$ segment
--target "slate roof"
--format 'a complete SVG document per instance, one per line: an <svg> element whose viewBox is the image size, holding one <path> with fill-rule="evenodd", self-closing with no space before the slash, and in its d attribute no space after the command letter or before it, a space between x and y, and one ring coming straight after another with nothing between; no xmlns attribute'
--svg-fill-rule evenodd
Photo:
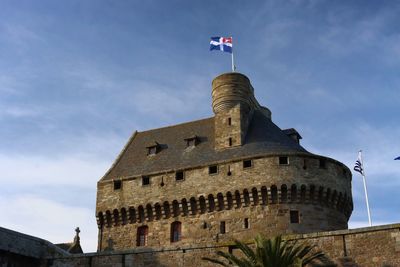
<svg viewBox="0 0 400 267"><path fill-rule="evenodd" d="M222 161L250 157L259 155L278 154L305 153L309 154L305 149L292 139L269 119L264 116L260 111L255 111L243 146L230 148L219 151L214 150L214 117L147 131L134 133L110 169L103 177L101 181L116 179L123 177L131 177L166 171L177 170L207 165ZM147 155L148 150L146 147L150 144L155 142L159 143L159 149L156 155ZM194 147L186 147L186 139L193 136L198 136L199 143Z"/></svg>

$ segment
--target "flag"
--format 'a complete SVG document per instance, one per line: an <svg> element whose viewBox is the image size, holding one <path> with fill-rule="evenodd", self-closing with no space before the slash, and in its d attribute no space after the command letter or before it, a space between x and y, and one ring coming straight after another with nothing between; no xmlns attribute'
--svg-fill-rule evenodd
<svg viewBox="0 0 400 267"><path fill-rule="evenodd" d="M394 159L395 160L400 160L400 156Z"/></svg>
<svg viewBox="0 0 400 267"><path fill-rule="evenodd" d="M362 161L361 155L361 151L359 151L358 158L356 161L354 168L354 170L358 172L362 175L364 175L364 171Z"/></svg>
<svg viewBox="0 0 400 267"><path fill-rule="evenodd" d="M210 51L213 50L218 50L230 53L232 53L232 37L211 37L210 46Z"/></svg>

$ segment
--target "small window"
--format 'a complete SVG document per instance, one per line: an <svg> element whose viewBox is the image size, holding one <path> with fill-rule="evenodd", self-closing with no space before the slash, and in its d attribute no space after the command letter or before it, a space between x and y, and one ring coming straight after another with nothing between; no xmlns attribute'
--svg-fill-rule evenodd
<svg viewBox="0 0 400 267"><path fill-rule="evenodd" d="M229 146L232 146L232 138L229 138L228 141Z"/></svg>
<svg viewBox="0 0 400 267"><path fill-rule="evenodd" d="M209 166L209 172L210 176L212 174L217 174L218 172L218 166L216 165L212 165L214 166Z"/></svg>
<svg viewBox="0 0 400 267"><path fill-rule="evenodd" d="M226 232L226 226L225 221L221 221L220 224L220 234L225 234Z"/></svg>
<svg viewBox="0 0 400 267"><path fill-rule="evenodd" d="M148 176L143 176L142 179L142 186L149 185L150 183L150 177Z"/></svg>
<svg viewBox="0 0 400 267"><path fill-rule="evenodd" d="M148 226L142 226L137 229L137 246L145 246L147 245L148 235Z"/></svg>
<svg viewBox="0 0 400 267"><path fill-rule="evenodd" d="M232 124L231 118L228 118L228 125L231 126L232 125L231 122Z"/></svg>
<svg viewBox="0 0 400 267"><path fill-rule="evenodd" d="M243 226L245 229L249 229L249 220L250 219L246 218L244 220L244 225Z"/></svg>
<svg viewBox="0 0 400 267"><path fill-rule="evenodd" d="M303 169L306 170L307 168L307 161L305 158L303 161Z"/></svg>
<svg viewBox="0 0 400 267"><path fill-rule="evenodd" d="M148 155L155 155L157 151L157 147L155 146L151 146L153 147L148 147Z"/></svg>
<svg viewBox="0 0 400 267"><path fill-rule="evenodd" d="M319 167L325 169L326 167L326 160L324 159L319 159Z"/></svg>
<svg viewBox="0 0 400 267"><path fill-rule="evenodd" d="M202 229L207 229L208 227L207 222L203 222Z"/></svg>
<svg viewBox="0 0 400 267"><path fill-rule="evenodd" d="M177 181L185 180L184 179L184 172L182 171L177 171L175 175L176 182Z"/></svg>
<svg viewBox="0 0 400 267"><path fill-rule="evenodd" d="M279 165L287 165L289 164L289 160L287 156L281 156L283 157L279 157Z"/></svg>
<svg viewBox="0 0 400 267"><path fill-rule="evenodd" d="M122 187L122 181L120 180L114 180L114 190L120 190Z"/></svg>
<svg viewBox="0 0 400 267"><path fill-rule="evenodd" d="M186 142L186 146L189 147L195 147L199 142L199 137L195 135L184 139Z"/></svg>
<svg viewBox="0 0 400 267"><path fill-rule="evenodd" d="M243 168L248 168L252 167L252 160L244 160L243 163Z"/></svg>
<svg viewBox="0 0 400 267"><path fill-rule="evenodd" d="M176 221L171 224L171 242L177 242L181 240L181 222L177 221Z"/></svg>
<svg viewBox="0 0 400 267"><path fill-rule="evenodd" d="M298 224L299 222L299 211L295 210L291 210L290 213L290 223Z"/></svg>

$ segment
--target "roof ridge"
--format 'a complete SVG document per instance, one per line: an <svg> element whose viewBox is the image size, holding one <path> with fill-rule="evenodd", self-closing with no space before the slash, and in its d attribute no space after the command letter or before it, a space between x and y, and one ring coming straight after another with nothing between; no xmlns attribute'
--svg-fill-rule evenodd
<svg viewBox="0 0 400 267"><path fill-rule="evenodd" d="M151 129L143 131L136 131L140 134L149 132L153 131L166 129L169 128L174 128L174 127L186 125L196 123L203 121L214 119L214 116L210 117L197 120L181 123L173 125L167 126L156 128Z"/></svg>

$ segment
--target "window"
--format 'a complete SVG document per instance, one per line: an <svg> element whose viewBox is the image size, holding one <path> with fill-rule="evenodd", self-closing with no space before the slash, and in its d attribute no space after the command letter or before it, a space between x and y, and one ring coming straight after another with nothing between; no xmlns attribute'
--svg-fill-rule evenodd
<svg viewBox="0 0 400 267"><path fill-rule="evenodd" d="M243 168L248 168L252 167L252 160L244 160L243 163Z"/></svg>
<svg viewBox="0 0 400 267"><path fill-rule="evenodd" d="M228 140L229 146L232 146L232 138L229 138Z"/></svg>
<svg viewBox="0 0 400 267"><path fill-rule="evenodd" d="M122 181L120 180L114 180L114 190L120 190L122 187Z"/></svg>
<svg viewBox="0 0 400 267"><path fill-rule="evenodd" d="M246 218L244 220L244 225L243 226L245 229L249 229L249 220L250 219Z"/></svg>
<svg viewBox="0 0 400 267"><path fill-rule="evenodd" d="M218 172L218 166L216 165L212 165L214 166L209 166L209 172L210 176L212 174L217 174Z"/></svg>
<svg viewBox="0 0 400 267"><path fill-rule="evenodd" d="M192 136L183 140L187 141L186 142L186 146L188 147L192 147L196 146L199 142L199 137L195 135L193 136Z"/></svg>
<svg viewBox="0 0 400 267"><path fill-rule="evenodd" d="M289 163L288 157L286 156L281 156L283 157L279 157L279 165L288 165Z"/></svg>
<svg viewBox="0 0 400 267"><path fill-rule="evenodd" d="M228 124L229 126L233 124L231 124L232 122L231 118L228 118Z"/></svg>
<svg viewBox="0 0 400 267"><path fill-rule="evenodd" d="M143 176L142 179L142 186L149 185L150 183L150 177L148 176Z"/></svg>
<svg viewBox="0 0 400 267"><path fill-rule="evenodd" d="M181 240L181 222L177 221L176 221L171 224L171 242L177 242Z"/></svg>
<svg viewBox="0 0 400 267"><path fill-rule="evenodd" d="M325 170L326 166L326 160L324 159L320 159L319 162L319 166L320 168L324 168Z"/></svg>
<svg viewBox="0 0 400 267"><path fill-rule="evenodd" d="M184 172L182 171L177 171L175 175L175 177L176 181L184 180Z"/></svg>
<svg viewBox="0 0 400 267"><path fill-rule="evenodd" d="M290 223L294 223L298 224L299 222L299 211L295 210L291 210L290 213Z"/></svg>
<svg viewBox="0 0 400 267"><path fill-rule="evenodd" d="M142 226L137 229L137 246L145 246L147 245L148 233L148 226Z"/></svg>
<svg viewBox="0 0 400 267"><path fill-rule="evenodd" d="M220 234L225 234L226 232L226 226L225 221L221 221L220 224Z"/></svg>

